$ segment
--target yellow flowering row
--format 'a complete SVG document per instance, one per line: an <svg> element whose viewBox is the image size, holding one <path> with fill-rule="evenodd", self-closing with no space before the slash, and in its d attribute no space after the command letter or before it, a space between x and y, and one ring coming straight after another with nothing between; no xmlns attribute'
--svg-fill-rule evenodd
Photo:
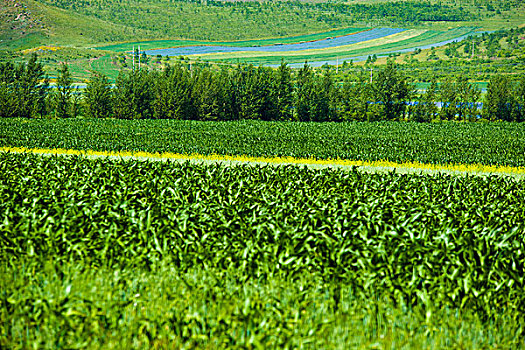
<svg viewBox="0 0 525 350"><path fill-rule="evenodd" d="M23 54L27 54L38 51L56 51L62 48L55 46L40 46L38 47L27 49L22 51Z"/></svg>
<svg viewBox="0 0 525 350"><path fill-rule="evenodd" d="M423 171L494 174L511 175L525 175L525 167L518 167L476 164L449 164L445 165L429 164L417 162L408 162L400 163L383 160L375 161L366 161L342 159L325 159L282 157L256 157L244 155L224 155L214 154L210 155L192 154L184 154L164 152L165 153L154 153L139 151L121 151L117 152L105 151L62 149L57 148L53 149L23 148L25 147L0 147L0 152L24 153L54 155L75 155L91 157L126 157L153 159L178 160L190 160L220 162L231 162L254 163L306 165L321 166L329 166L350 167L355 166L371 168L375 168L406 169L414 171Z"/></svg>

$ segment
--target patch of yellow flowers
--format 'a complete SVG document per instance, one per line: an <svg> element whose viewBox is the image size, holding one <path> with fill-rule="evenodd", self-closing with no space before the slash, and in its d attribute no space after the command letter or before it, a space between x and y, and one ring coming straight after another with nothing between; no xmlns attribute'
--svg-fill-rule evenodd
<svg viewBox="0 0 525 350"><path fill-rule="evenodd" d="M41 46L33 48L32 48L20 51L24 54L27 54L39 51L53 51L53 52L58 50L62 48L61 47L53 46Z"/></svg>
<svg viewBox="0 0 525 350"><path fill-rule="evenodd" d="M462 173L514 175L525 175L525 167L518 167L476 164L450 164L444 165L432 164L428 164L417 162L409 162L399 163L385 160L375 161L365 161L342 159L325 159L305 158L283 157L257 157L242 155L221 155L217 154L207 155L196 154L162 153L154 153L139 151L121 151L117 152L105 151L62 149L57 148L53 149L23 148L25 147L0 147L0 152L25 153L48 155L67 155L93 157L141 158L146 159L169 160L190 160L220 162L257 163L272 164L284 164L322 166L350 167L355 166L369 168L402 169L407 169L415 171L451 172Z"/></svg>

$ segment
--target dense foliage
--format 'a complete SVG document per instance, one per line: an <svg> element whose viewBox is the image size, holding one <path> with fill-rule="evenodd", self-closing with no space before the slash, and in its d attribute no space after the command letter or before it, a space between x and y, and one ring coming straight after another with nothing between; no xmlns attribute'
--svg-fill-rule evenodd
<svg viewBox="0 0 525 350"><path fill-rule="evenodd" d="M41 63L37 62L37 56L33 54L27 63L14 64L10 62L0 64L0 117L19 117L42 116L47 114L46 105L46 98L48 94L48 81Z"/></svg>
<svg viewBox="0 0 525 350"><path fill-rule="evenodd" d="M27 348L54 349L58 348L119 349L249 348L254 349L284 348L325 349L373 348L433 349L452 348L478 349L483 348L525 348L516 327L516 318L504 313L490 326L475 313L467 310L461 312L448 308L434 311L423 321L424 307L403 308L380 296L363 301L353 295L350 288L343 286L339 310L334 310L332 300L328 297L321 277L312 275L293 279L275 277L265 281L253 279L240 282L236 271L221 272L210 268L197 268L184 272L168 264L150 269L126 268L91 268L81 264L42 262L36 260L31 263L0 266L0 287L8 298L0 300L0 329L0 345L4 348Z"/></svg>
<svg viewBox="0 0 525 350"><path fill-rule="evenodd" d="M287 157L327 159L344 159L370 161L385 160L396 162L416 162L436 164L479 164L521 167L525 166L525 125L514 123L436 123L432 124L410 123L287 123L248 121L226 122L208 122L165 120L106 120L86 119L48 120L0 119L0 147L54 148L103 151L126 151L167 152L189 154L245 155L259 157Z"/></svg>
<svg viewBox="0 0 525 350"><path fill-rule="evenodd" d="M122 280L119 293L106 300L114 309L100 309L100 302L89 303L78 293L86 293L78 283L50 299L41 287L41 297L19 284L29 278L23 271L31 266L42 278L49 279L56 273L69 275L64 266L96 267L156 272L160 265L170 266L180 277L200 270L214 277L214 283L188 279L185 283L204 299L210 311L191 309L178 288L163 284L164 297L153 304L154 310L179 300L180 306L151 318L147 326L152 341L161 327L167 326L180 341L206 341L215 333L228 334L228 324L237 318L223 303L219 280L228 277L233 289L258 284L263 286L263 290L245 303L244 326L260 341L270 342L272 335L282 340L274 314L265 327L261 318L279 305L286 320L292 315L316 337L324 337L318 316L308 325L313 309L304 304L295 315L295 307L285 303L281 292L263 291L269 286L290 285L284 281L294 281L303 286L304 300L320 298L319 288L323 291L322 308L341 316L349 300L380 300L414 311L420 325L445 307L461 314L474 313L483 323L501 319L502 315L517 323L506 331L518 337L525 307L524 256L525 209L521 200L525 195L523 183L508 178L494 177L409 176L394 174L371 174L328 170L318 171L297 167L267 167L207 165L35 156L1 153L0 158L0 235L0 260L4 274L22 277L1 296L0 313L3 342L30 342L39 332L39 326L48 327L62 336L48 335L58 341L81 339L87 335L131 331L120 326L129 317L146 320L147 310L128 316L129 307L152 281L133 287ZM71 326L87 319L97 322L77 329ZM200 316L200 328L187 318ZM516 346L523 339L514 338ZM239 342L237 336L228 342Z"/></svg>
<svg viewBox="0 0 525 350"><path fill-rule="evenodd" d="M254 119L272 121L369 121L396 120L423 121L446 120L475 121L483 116L486 120L525 121L525 77L518 81L494 76L483 105L483 111L479 110L480 91L462 76L455 81L449 79L440 85L432 84L422 96L416 96L407 77L399 71L396 64L391 61L373 77L364 72L358 76L354 76L340 84L336 83L330 70L315 71L307 64L294 73L284 62L276 69L239 64L235 69L225 68L218 71L207 67L194 67L177 64L161 71L138 69L119 74L113 90L108 79L100 73L94 74L89 82L82 102L79 93L72 93L72 81L67 66L62 64L59 72L56 91L50 95L46 103L47 89L39 84L36 75L30 91L19 87L27 84L17 70L25 70L24 65L0 64L0 105L7 105L0 116L29 117L42 116L48 113L58 117L76 116L82 114L87 117L114 117L120 119L236 120L243 119ZM509 110L507 114L495 113L502 105ZM33 56L28 66L37 65L43 75L42 69ZM27 104L38 108L16 109Z"/></svg>
<svg viewBox="0 0 525 350"><path fill-rule="evenodd" d="M283 1L189 1L151 0L146 1L128 0L123 1L107 0L84 0L80 1L62 0L45 0L47 4L112 23L122 24L141 33L150 33L158 38L181 38L211 40L226 40L261 37L284 36L304 32L305 27L310 31L356 25L368 25L372 22L376 25L401 25L440 21L465 21L478 19L479 15L458 7L412 1L408 2L404 1L364 4L352 4L328 2Z"/></svg>

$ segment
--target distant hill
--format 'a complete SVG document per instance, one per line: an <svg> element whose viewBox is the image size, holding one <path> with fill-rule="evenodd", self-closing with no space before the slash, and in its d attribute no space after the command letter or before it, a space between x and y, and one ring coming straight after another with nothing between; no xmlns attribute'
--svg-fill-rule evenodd
<svg viewBox="0 0 525 350"><path fill-rule="evenodd" d="M3 0L0 4L0 49L22 49L52 44L86 47L117 42L159 39L192 39L217 41L277 37L304 34L351 26L364 27L400 26L405 27L431 27L482 26L488 29L499 29L524 23L525 9L522 0L475 0L415 1L352 1L348 2L268 1L263 2L151 0Z"/></svg>
<svg viewBox="0 0 525 350"><path fill-rule="evenodd" d="M317 40L324 39L342 31L346 33L365 28L404 28L408 34L418 30L430 45L457 31L505 31L497 41L486 37L467 44L451 44L435 51L401 55L398 59L407 66L417 66L417 74L422 80L433 74L436 64L451 67L439 69L446 76L470 66L469 61L478 57L467 52L469 47L474 47L487 59L499 61L491 73L504 71L515 74L522 71L515 68L521 64L523 38L506 30L525 25L525 2L521 0L397 0L337 0L279 1L135 0L0 0L0 61L26 62L30 53L37 52L51 78L56 77L60 62L67 62L76 82L86 81L95 70L115 79L120 70L129 70L132 65L131 48L140 44L142 49L203 44L208 45L226 41L233 45L249 44L256 46L271 43L291 43L297 40ZM351 48L343 52L339 49L328 52L306 53L295 61L321 62L326 61L340 62L338 58L372 55L418 46L420 37L411 38L409 43L378 42ZM244 62L259 64L280 63L282 57L254 59L240 54L229 57L201 57L217 65ZM154 70L173 62L156 57L146 63ZM186 57L186 61L197 61L199 57ZM370 50L372 44L379 44L379 49ZM294 61L289 57L283 57L288 62ZM434 35L437 41L427 38Z"/></svg>

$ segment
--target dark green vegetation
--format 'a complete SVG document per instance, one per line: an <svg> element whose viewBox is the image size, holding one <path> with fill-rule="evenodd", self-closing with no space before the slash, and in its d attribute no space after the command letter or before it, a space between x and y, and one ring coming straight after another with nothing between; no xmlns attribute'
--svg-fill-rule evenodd
<svg viewBox="0 0 525 350"><path fill-rule="evenodd" d="M44 157L1 153L0 158L0 343L2 347L75 348L178 347L235 347L258 348L279 347L340 348L358 347L421 348L518 348L523 347L525 233L524 183L503 177L413 176L324 170L316 171L298 167L232 167L154 162L97 160L74 157Z"/></svg>
<svg viewBox="0 0 525 350"><path fill-rule="evenodd" d="M0 64L0 117L15 116L27 116L46 115L51 103L48 97L48 92L49 82L44 72L43 65L37 61L37 55L32 55L30 60L25 64L15 64L8 62L4 64Z"/></svg>
<svg viewBox="0 0 525 350"><path fill-rule="evenodd" d="M104 151L135 151L184 153L261 156L270 157L274 156L325 159L336 158L367 161L386 160L397 162L409 162L413 161L436 164L481 164L488 165L525 166L525 125L513 123L439 123L431 124L409 123L288 123L249 121L227 122L208 122L163 120L145 121L79 119L54 120L0 119L0 147L55 148Z"/></svg>
<svg viewBox="0 0 525 350"><path fill-rule="evenodd" d="M407 77L399 71L397 66L392 60L372 78L365 71L347 76L341 84L336 83L329 68L318 73L306 64L294 73L284 62L278 69L239 65L234 69L224 68L219 71L205 66L193 67L179 64L168 66L162 71L136 70L119 74L113 89L106 75L96 73L92 76L83 95L78 91L74 91L68 65L61 64L55 90L48 89L48 80L34 54L28 64L0 64L0 117L41 117L54 116L59 118L80 116L91 117L114 117L120 119L173 119L215 121L239 120L243 119L273 121L416 121L420 122L443 121L477 121L482 117L488 121L525 121L525 77L518 81L504 76L494 75L488 85L488 92L483 101L483 109L478 109L482 93L465 78L461 77L454 81L450 79L439 85L434 81L423 94L417 95Z"/></svg>

